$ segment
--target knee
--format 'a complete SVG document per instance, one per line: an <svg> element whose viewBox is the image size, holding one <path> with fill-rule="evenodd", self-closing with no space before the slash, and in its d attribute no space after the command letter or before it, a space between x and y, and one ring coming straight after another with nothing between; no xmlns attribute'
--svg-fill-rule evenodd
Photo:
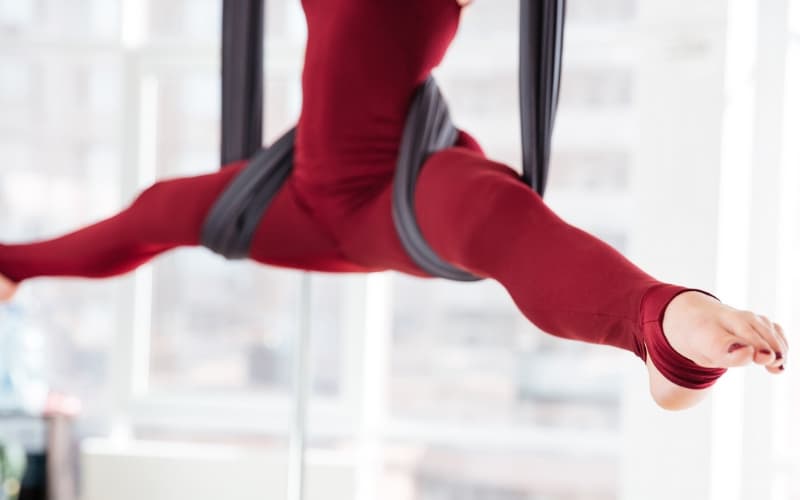
<svg viewBox="0 0 800 500"><path fill-rule="evenodd" d="M206 212L235 178L247 165L247 161L240 161L213 172L198 175L168 178L157 181L142 191L134 201L135 205L151 207L166 216L182 214L187 217L196 218L204 216Z"/></svg>
<svg viewBox="0 0 800 500"><path fill-rule="evenodd" d="M165 185L167 181L157 181L140 191L134 200L132 204L137 205L145 205L149 204L154 200L161 198L165 190Z"/></svg>
<svg viewBox="0 0 800 500"><path fill-rule="evenodd" d="M156 214L161 213L161 210L164 206L165 202L171 195L171 190L169 185L172 181L163 180L158 181L141 191L134 199L129 209L141 213L143 212Z"/></svg>

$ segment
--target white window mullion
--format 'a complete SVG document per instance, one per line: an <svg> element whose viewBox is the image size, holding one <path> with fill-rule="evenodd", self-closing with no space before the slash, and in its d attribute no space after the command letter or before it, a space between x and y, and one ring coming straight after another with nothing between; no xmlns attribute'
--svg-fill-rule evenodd
<svg viewBox="0 0 800 500"><path fill-rule="evenodd" d="M364 326L362 357L361 390L360 406L358 410L358 420L357 439L358 451L356 475L357 495L356 500L367 500L381 497L376 488L382 472L383 458L381 451L381 444L386 417L390 409L386 392L388 371L391 364L389 355L391 336L391 274L387 273L370 274L366 279Z"/></svg>
<svg viewBox="0 0 800 500"><path fill-rule="evenodd" d="M783 53L785 63L783 89L781 93L783 110L781 144L779 197L780 207L778 219L777 266L782 271L778 274L776 315L792 343L800 324L797 305L800 300L800 289L797 285L797 278L800 274L800 265L797 260L800 247L800 148L797 139L800 128L800 45L800 0L788 0L784 18L788 20L785 42L786 47ZM791 487L795 487L800 454L795 446L789 443L795 413L793 409L796 399L798 379L789 360L787 366L787 371L776 384L771 427L773 456L776 470L770 500L788 500Z"/></svg>
<svg viewBox="0 0 800 500"><path fill-rule="evenodd" d="M714 268L720 244L710 229L717 227L721 164L720 153L727 26L727 1L696 2L682 0L674 2L640 2L638 25L644 36L637 80L637 108L639 112L639 138L632 186L637 212L633 225L630 256L635 263L660 280L714 290L717 277ZM678 413L660 409L649 396L645 367L640 361L631 369L626 387L622 416L622 470L620 500L671 500L677 498L708 498L711 486L712 408L708 400L690 410ZM663 481L665 470L681 481Z"/></svg>
<svg viewBox="0 0 800 500"><path fill-rule="evenodd" d="M122 88L123 103L119 125L121 149L121 198L129 202L135 197L145 184L153 180L155 167L155 130L154 115L157 111L157 85L154 79L144 80L141 50L146 34L147 2L143 0L124 0L122 4L120 23L121 30L119 42L121 50ZM149 356L149 305L152 295L152 271L147 265L129 277L120 279L118 303L119 312L112 357L114 397L113 421L112 426L116 432L127 436L131 430L131 412L134 401L146 391L147 381L147 364Z"/></svg>
<svg viewBox="0 0 800 500"><path fill-rule="evenodd" d="M781 133L784 111L784 85L786 74L786 58L788 1L784 0L761 2L753 1L757 10L757 36L753 43L755 54L755 66L748 76L754 88L754 110L752 118L753 152L750 162L749 191L751 196L749 237L748 287L747 308L766 315L784 325L788 318L777 307L780 274L786 270L780 268L780 197L775 195L781 191L781 156L783 137ZM780 383L785 379L785 375L773 375L758 367L751 367L744 372L743 414L741 462L742 500L753 500L771 498L778 500L775 477L777 451L786 447L773 425L769 425L780 412L776 407Z"/></svg>
<svg viewBox="0 0 800 500"><path fill-rule="evenodd" d="M751 239L750 230L752 199L751 185L754 153L755 73L757 61L758 5L755 0L728 0L725 58L725 77L722 89L725 105L722 112L721 164L720 169L717 280L719 294L724 302L738 308L747 308L749 303ZM711 454L711 500L742 499L742 481L730 481L730 470L740 470L743 464L744 374L741 370L732 370L717 385L713 399Z"/></svg>
<svg viewBox="0 0 800 500"><path fill-rule="evenodd" d="M118 321L114 334L114 343L111 357L112 375L112 385L114 394L112 427L119 433L130 434L130 408L135 396L134 389L135 385L134 380L136 346L134 325L136 313L134 307L136 292L136 280L132 275L119 279L118 298ZM121 94L123 98L119 127L121 151L121 168L120 183L121 199L130 200L136 193L139 183L141 116L141 93L138 55L131 51L123 51L120 66L123 72L121 80L123 87Z"/></svg>

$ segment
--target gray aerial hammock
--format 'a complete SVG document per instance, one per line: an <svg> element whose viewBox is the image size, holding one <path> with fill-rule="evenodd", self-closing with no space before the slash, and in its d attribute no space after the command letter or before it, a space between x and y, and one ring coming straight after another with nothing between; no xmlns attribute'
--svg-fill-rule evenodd
<svg viewBox="0 0 800 500"><path fill-rule="evenodd" d="M264 0L223 0L221 161L223 165L246 158L250 160L215 203L204 223L201 239L203 245L229 259L246 258L256 228L270 202L291 172L294 152L295 127L286 133L271 146L262 149L263 75L263 24ZM543 197L547 183L552 135L558 100L562 65L563 37L566 0L520 0L519 86L523 163L522 180ZM393 216L398 235L410 257L430 275L458 281L475 281L481 279L442 260L426 242L417 223L413 203L415 185L424 161L433 152L452 146L457 140L457 131L451 120L447 104L433 77L429 77L416 91L410 107L401 141L393 189Z"/></svg>

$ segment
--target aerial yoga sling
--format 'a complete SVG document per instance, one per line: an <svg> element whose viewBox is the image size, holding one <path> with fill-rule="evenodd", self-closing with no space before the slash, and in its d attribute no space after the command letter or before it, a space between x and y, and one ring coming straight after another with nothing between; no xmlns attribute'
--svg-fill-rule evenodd
<svg viewBox="0 0 800 500"><path fill-rule="evenodd" d="M251 158L249 163L215 204L204 226L202 240L206 247L228 258L247 258L253 235L271 199L275 196L292 169L295 134L294 127L268 148L261 147L263 91L263 25L264 0L225 0L223 6L221 164L225 165L237 160ZM519 84L523 163L522 181L529 185L543 197L547 180L552 135L560 85L565 6L565 0L522 1L520 5ZM393 216L398 233L406 250L419 266L433 276L462 281L472 281L481 279L446 262L428 245L418 226L413 206L414 190L422 165L430 154L456 145L458 133L450 118L449 109L434 79L431 75L416 91L411 104L401 142L394 185Z"/></svg>
<svg viewBox="0 0 800 500"><path fill-rule="evenodd" d="M252 158L214 205L203 227L202 242L206 247L228 258L245 258L259 221L292 169L295 129L290 130L271 146L263 149L260 145L263 65L262 48L263 26L263 0L225 0L223 14L222 165L241 158ZM519 87L523 161L522 180L543 197L547 181L551 143L560 85L566 0L520 0ZM417 223L414 206L414 192L422 165L431 153L454 146L458 133L451 120L447 104L434 79L431 75L415 92L403 132L394 180L392 210L394 224L405 249L417 265L432 276L461 281L473 281L482 279L443 260L427 243ZM674 353L664 337L656 332L650 354L668 378L680 385L696 388L709 387L726 370L700 367L687 359L670 360L670 352Z"/></svg>
<svg viewBox="0 0 800 500"><path fill-rule="evenodd" d="M488 160L472 137L452 125L445 102L429 71L440 62L457 29L460 10L455 0L337 0L335 8L313 0L303 0L310 31L303 80L303 109L298 124L267 149L261 149L263 3L259 0L224 0L222 169L217 173L160 181L144 191L128 209L109 219L57 239L24 245L0 245L0 273L16 281L39 276L105 277L123 273L174 247L203 245L228 258L247 257L262 263L315 270L370 272L391 269L415 275L466 281L492 277L504 286L522 313L543 331L560 337L627 349L644 360L648 354L659 371L676 384L692 388L710 387L726 370L699 366L670 348L660 325L667 303L679 293L695 289L662 282L639 269L609 245L562 220L543 203L559 83L565 7L563 0L521 0L520 92L523 157L522 178L507 166Z"/></svg>

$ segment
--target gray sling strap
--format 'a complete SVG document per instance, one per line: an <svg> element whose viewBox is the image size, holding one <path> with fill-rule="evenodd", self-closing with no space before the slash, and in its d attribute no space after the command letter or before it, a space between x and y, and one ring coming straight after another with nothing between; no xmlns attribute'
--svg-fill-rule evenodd
<svg viewBox="0 0 800 500"><path fill-rule="evenodd" d="M520 42L519 75L520 108L523 161L523 180L533 188L540 196L544 197L549 169L551 142L559 96L561 76L566 0L521 0L520 9Z"/></svg>
<svg viewBox="0 0 800 500"><path fill-rule="evenodd" d="M560 86L565 15L565 0L549 0L539 1L521 0L519 88L523 159L523 180L543 197L547 181L552 136ZM429 78L416 93L408 115L401 144L393 188L393 217L398 234L405 249L414 262L431 275L456 281L476 281L481 279L442 260L425 240L418 225L413 203L416 182L424 162L431 153L452 146L457 139L457 131L451 121L447 105L433 78Z"/></svg>
<svg viewBox="0 0 800 500"><path fill-rule="evenodd" d="M417 222L414 207L414 196L417 179L424 163L430 154L454 145L458 136L458 132L451 120L447 105L433 77L429 77L426 81L416 92L407 117L400 146L393 187L393 199L392 214L398 235L406 251L415 263L431 275L457 281L475 281L480 279L443 261L429 246L423 236Z"/></svg>
<svg viewBox="0 0 800 500"><path fill-rule="evenodd" d="M263 80L263 68L264 0L225 0L223 4L221 57L222 75L221 123L222 127L220 155L222 165L249 158L262 148Z"/></svg>
<svg viewBox="0 0 800 500"><path fill-rule="evenodd" d="M547 182L552 134L559 94L566 0L521 0L519 82L523 161L523 180L543 197ZM259 148L261 133L262 93L262 72L263 0L224 0L223 30L222 155L223 163L250 157ZM413 204L415 184L425 159L433 152L453 145L458 134L450 119L446 103L434 80L430 78L416 92L409 111L399 153L393 193L393 216L399 237L409 255L420 267L431 275L459 281L472 281L480 279L443 261L426 242L417 224ZM272 146L257 153L212 207L202 231L201 244L228 258L246 258L254 232L269 203L291 171L294 135L293 129Z"/></svg>
<svg viewBox="0 0 800 500"><path fill-rule="evenodd" d="M279 191L292 169L295 137L294 127L271 146L258 152L234 179L217 200L207 216L202 229L201 241L204 246L230 259L239 259L248 257L252 239L259 223L273 198Z"/></svg>

